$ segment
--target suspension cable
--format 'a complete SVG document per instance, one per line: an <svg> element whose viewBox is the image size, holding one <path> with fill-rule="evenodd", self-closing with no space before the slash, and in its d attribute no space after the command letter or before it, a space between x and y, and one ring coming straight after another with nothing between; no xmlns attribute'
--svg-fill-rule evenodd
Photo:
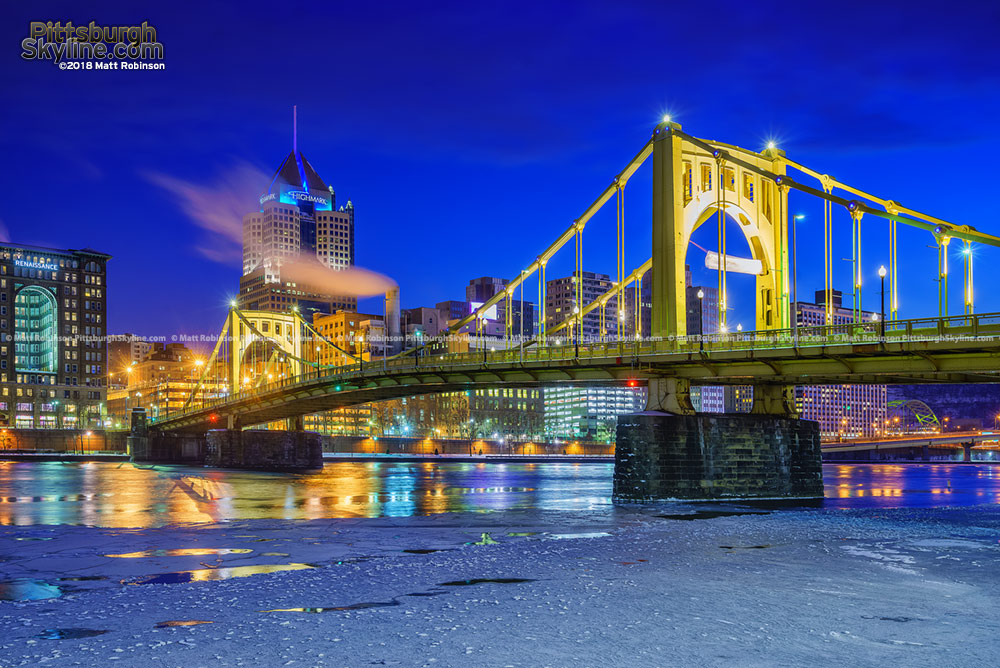
<svg viewBox="0 0 1000 668"><path fill-rule="evenodd" d="M825 324L829 325L833 324L832 298L832 275L833 271L832 258L832 202L824 198L824 264L825 274L824 278L825 314ZM828 192L826 183L823 183L824 191Z"/></svg>
<svg viewBox="0 0 1000 668"><path fill-rule="evenodd" d="M577 320L577 326L576 341L580 342L582 338L583 328L582 310L583 308L582 297L583 293L582 288L583 281L582 264L582 228L578 227L576 233L576 286L576 294L574 310L574 315Z"/></svg>
<svg viewBox="0 0 1000 668"><path fill-rule="evenodd" d="M861 257L861 220L864 213L860 211L851 212L852 224L852 248L854 295L854 321L857 323L862 321L862 280Z"/></svg>
<svg viewBox="0 0 1000 668"><path fill-rule="evenodd" d="M624 245L625 241L624 198L624 184L619 184L617 190L618 210L617 243L618 247L617 270L618 296L616 300L616 310L620 311L624 309L623 298L625 271L625 254ZM620 340L623 336L623 323L620 315L616 313L617 333Z"/></svg>

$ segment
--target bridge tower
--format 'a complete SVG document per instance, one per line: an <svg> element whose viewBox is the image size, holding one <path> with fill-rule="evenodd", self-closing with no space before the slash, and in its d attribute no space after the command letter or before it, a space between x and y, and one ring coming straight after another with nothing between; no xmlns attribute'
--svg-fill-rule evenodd
<svg viewBox="0 0 1000 668"><path fill-rule="evenodd" d="M243 311L233 308L228 313L228 330L232 339L232 346L228 361L229 380L233 388L239 388L257 381L266 382L268 373L275 377L279 376L278 368L287 369L286 375L293 378L303 372L302 329L298 320L293 314L267 311ZM260 368L255 370L250 378L249 371L250 357L253 352L259 352Z"/></svg>
<svg viewBox="0 0 1000 668"><path fill-rule="evenodd" d="M651 336L666 339L686 336L687 313L685 271L687 251L694 231L715 219L720 247L714 258L719 277L719 334L725 334L727 302L726 273L733 269L756 274L756 331L790 328L787 188L777 182L785 173L784 153L771 146L759 154L735 146L697 139L682 132L678 124L666 121L655 127L652 143L653 173L652 212L652 291ZM818 423L796 419L793 388L780 385L754 385L754 402L751 414L695 414L689 398L689 383L684 379L650 376L646 411L618 419L613 497L624 502L668 498L819 497L823 494ZM752 251L750 261L730 259L726 252L727 222L734 219Z"/></svg>
<svg viewBox="0 0 1000 668"><path fill-rule="evenodd" d="M783 152L770 146L760 154L730 145L693 139L682 133L680 125L666 121L655 128L653 140L652 244L652 336L686 336L685 262L692 234L704 224L725 214L720 232L720 250L716 257L720 267L719 322L725 324L726 296L725 274L735 263L725 253L725 218L736 220L756 262L756 330L785 328L790 326L787 190L759 172L784 175Z"/></svg>

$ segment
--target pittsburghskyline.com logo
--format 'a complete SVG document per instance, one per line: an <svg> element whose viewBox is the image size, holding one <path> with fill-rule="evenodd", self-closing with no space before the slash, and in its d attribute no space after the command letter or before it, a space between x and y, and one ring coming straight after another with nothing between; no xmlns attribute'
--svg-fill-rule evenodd
<svg viewBox="0 0 1000 668"><path fill-rule="evenodd" d="M21 43L21 58L25 60L44 60L53 62L61 69L164 69L164 62L140 62L145 61L164 61L164 45L158 41L156 29L145 21L140 25L124 26L104 26L92 21L88 24L78 25L71 22L34 21L29 23L29 34Z"/></svg>

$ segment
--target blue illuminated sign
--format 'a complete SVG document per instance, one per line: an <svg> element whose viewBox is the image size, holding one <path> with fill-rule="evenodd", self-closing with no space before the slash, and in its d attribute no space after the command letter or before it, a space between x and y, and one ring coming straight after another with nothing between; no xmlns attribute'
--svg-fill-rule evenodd
<svg viewBox="0 0 1000 668"><path fill-rule="evenodd" d="M34 269L41 269L54 271L58 271L59 269L58 265L15 259L14 262L15 266L16 266Z"/></svg>

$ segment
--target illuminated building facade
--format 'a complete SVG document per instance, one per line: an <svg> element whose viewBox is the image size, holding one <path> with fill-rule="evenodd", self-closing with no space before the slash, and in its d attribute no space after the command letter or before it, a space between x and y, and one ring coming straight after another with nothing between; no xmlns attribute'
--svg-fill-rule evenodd
<svg viewBox="0 0 1000 668"><path fill-rule="evenodd" d="M373 435L455 438L467 439L492 438L515 440L529 440L537 438L544 433L542 389L537 388L493 388L441 394L421 395L372 404Z"/></svg>
<svg viewBox="0 0 1000 668"><path fill-rule="evenodd" d="M334 344L336 348L322 341L309 341L310 350L303 351L307 358L325 366L340 366L356 364L358 358L368 361L385 357L385 321L379 316L348 311L339 311L332 314L314 314L312 325L322 338ZM370 435L372 409L370 403L304 416L305 429L333 435Z"/></svg>
<svg viewBox="0 0 1000 668"><path fill-rule="evenodd" d="M615 385L603 386L583 386L546 387L543 394L544 416L544 427L546 436L560 438L609 438L613 440L618 416L640 412L644 409L646 398L646 389Z"/></svg>
<svg viewBox="0 0 1000 668"><path fill-rule="evenodd" d="M107 361L106 315L107 309L106 264L110 256L90 249L68 250L5 244L0 246L0 416L0 422L18 428L87 428L103 426L106 399Z"/></svg>
<svg viewBox="0 0 1000 668"><path fill-rule="evenodd" d="M111 388L108 392L108 413L114 425L128 425L130 408L143 407L151 418L156 419L182 410L186 401L198 387L194 402L215 398L228 391L224 366L220 365L203 375L207 361L180 343L163 343L155 342L150 344L149 353L140 361L127 364L120 374L115 370L115 377L124 376L124 386ZM199 387L198 383L204 375L205 379Z"/></svg>
<svg viewBox="0 0 1000 668"><path fill-rule="evenodd" d="M829 439L865 437L875 436L885 428L887 395L886 385L867 385L845 384L833 385L800 386L796 388L796 403L800 418L819 422L821 435ZM825 291L816 291L816 303L800 302L794 305L798 327L823 325L826 321ZM855 315L852 309L843 307L841 291L833 290L832 295L831 312L833 325L842 325L855 322ZM861 312L862 320L870 320L873 314L869 312Z"/></svg>

